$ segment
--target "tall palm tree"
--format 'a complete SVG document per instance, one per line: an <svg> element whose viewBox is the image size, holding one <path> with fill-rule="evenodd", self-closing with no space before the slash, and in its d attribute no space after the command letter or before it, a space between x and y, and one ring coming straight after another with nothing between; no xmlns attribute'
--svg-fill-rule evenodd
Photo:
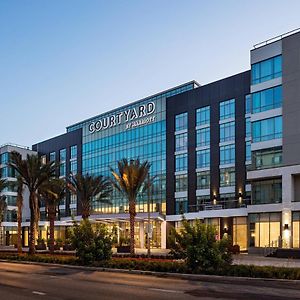
<svg viewBox="0 0 300 300"><path fill-rule="evenodd" d="M68 187L71 192L77 195L80 205L82 217L84 219L88 219L92 211L92 201L98 201L104 203L110 203L110 200L107 198L111 195L112 189L111 183L109 179L103 176L95 176L87 174L85 175L78 174L76 175L71 175L68 181Z"/></svg>
<svg viewBox="0 0 300 300"><path fill-rule="evenodd" d="M39 218L40 210L39 212L38 190L40 186L51 178L55 176L57 167L55 163L53 162L42 163L41 159L36 154L29 155L28 153L26 159L22 159L22 156L16 152L11 152L11 161L9 164L19 175L24 185L28 188L29 194L30 220L29 245L29 254L35 254L35 242L36 234Z"/></svg>
<svg viewBox="0 0 300 300"><path fill-rule="evenodd" d="M41 185L39 189L39 194L45 202L46 209L48 216L48 220L50 224L50 228L49 249L51 254L55 253L54 252L54 236L55 220L58 210L59 205L61 200L63 200L66 194L66 184L65 180L57 178L53 178Z"/></svg>
<svg viewBox="0 0 300 300"><path fill-rule="evenodd" d="M24 199L23 200L23 195L24 187L23 182L20 176L18 176L17 181L17 221L18 225L17 236L17 242L18 254L21 254L22 252L22 211Z"/></svg>
<svg viewBox="0 0 300 300"><path fill-rule="evenodd" d="M140 162L140 160L138 159L128 161L128 160L124 158L118 162L118 172L111 169L112 174L114 178L113 183L114 187L123 194L127 198L129 205L130 229L130 254L134 256L135 250L134 227L135 223L136 209L136 202L138 195L142 192L142 188L145 181L148 175L151 165L148 161Z"/></svg>
<svg viewBox="0 0 300 300"><path fill-rule="evenodd" d="M4 179L0 179L0 232L2 235L2 227L1 225L4 219L4 215L7 208L6 197L5 195L1 195L1 194L5 188L6 188L8 184L6 180Z"/></svg>

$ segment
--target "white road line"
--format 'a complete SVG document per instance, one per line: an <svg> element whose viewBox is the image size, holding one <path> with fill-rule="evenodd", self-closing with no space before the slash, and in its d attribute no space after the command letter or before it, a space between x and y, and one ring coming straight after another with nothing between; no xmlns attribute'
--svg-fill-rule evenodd
<svg viewBox="0 0 300 300"><path fill-rule="evenodd" d="M36 291L31 292L34 294L43 296L47 294L42 292Z"/></svg>
<svg viewBox="0 0 300 300"><path fill-rule="evenodd" d="M163 292L170 293L184 293L183 291L173 290L164 289L154 288L148 288L148 290Z"/></svg>

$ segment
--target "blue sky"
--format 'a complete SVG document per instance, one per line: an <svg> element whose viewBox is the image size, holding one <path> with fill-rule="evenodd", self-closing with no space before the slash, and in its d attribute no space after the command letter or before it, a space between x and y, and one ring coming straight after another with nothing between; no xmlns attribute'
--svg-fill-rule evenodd
<svg viewBox="0 0 300 300"><path fill-rule="evenodd" d="M203 84L249 69L249 51L254 44L290 30L300 27L299 15L300 1L294 0L210 1L169 1L159 0L143 1L43 0L1 0L0 5L0 97L1 120L0 144L11 142L30 146L34 143L65 132L65 127L89 117L193 79Z"/></svg>

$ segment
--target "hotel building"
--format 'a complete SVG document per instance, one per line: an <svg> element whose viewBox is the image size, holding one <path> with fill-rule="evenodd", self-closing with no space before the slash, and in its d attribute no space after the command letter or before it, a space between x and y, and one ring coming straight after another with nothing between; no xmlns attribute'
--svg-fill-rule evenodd
<svg viewBox="0 0 300 300"><path fill-rule="evenodd" d="M206 85L192 81L67 127L66 134L32 145L32 150L37 153L45 160L54 160L60 163L58 176L65 177L72 173L78 173L110 176L110 167L115 168L121 158L148 160L152 163L151 174L156 176L150 208L153 233L151 243L153 248L166 248L169 229L173 226L179 229L183 213L188 220L199 219L206 223L216 225L219 237L229 234L242 251L259 252L263 248L273 244L285 248L299 248L300 228L300 32L297 30L256 45L250 52L251 69ZM128 234L129 227L128 204L122 195L114 191L111 205L94 202L92 220L118 226L120 235ZM80 208L75 196L68 195L60 206L60 218L57 222L56 235L63 238L65 227L71 224L71 215L79 220ZM137 203L136 230L136 247L145 248L147 216L147 195L140 195ZM41 207L41 235L47 237L46 215Z"/></svg>

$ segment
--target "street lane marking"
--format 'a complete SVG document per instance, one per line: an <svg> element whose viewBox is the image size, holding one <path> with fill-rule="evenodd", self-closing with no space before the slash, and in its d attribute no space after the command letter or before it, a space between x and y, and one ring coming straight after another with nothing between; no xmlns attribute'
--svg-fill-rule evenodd
<svg viewBox="0 0 300 300"><path fill-rule="evenodd" d="M183 291L173 290L164 289L154 288L148 288L148 290L163 292L170 293L184 293Z"/></svg>
<svg viewBox="0 0 300 300"><path fill-rule="evenodd" d="M42 292L36 291L31 292L34 294L43 296L47 294Z"/></svg>

